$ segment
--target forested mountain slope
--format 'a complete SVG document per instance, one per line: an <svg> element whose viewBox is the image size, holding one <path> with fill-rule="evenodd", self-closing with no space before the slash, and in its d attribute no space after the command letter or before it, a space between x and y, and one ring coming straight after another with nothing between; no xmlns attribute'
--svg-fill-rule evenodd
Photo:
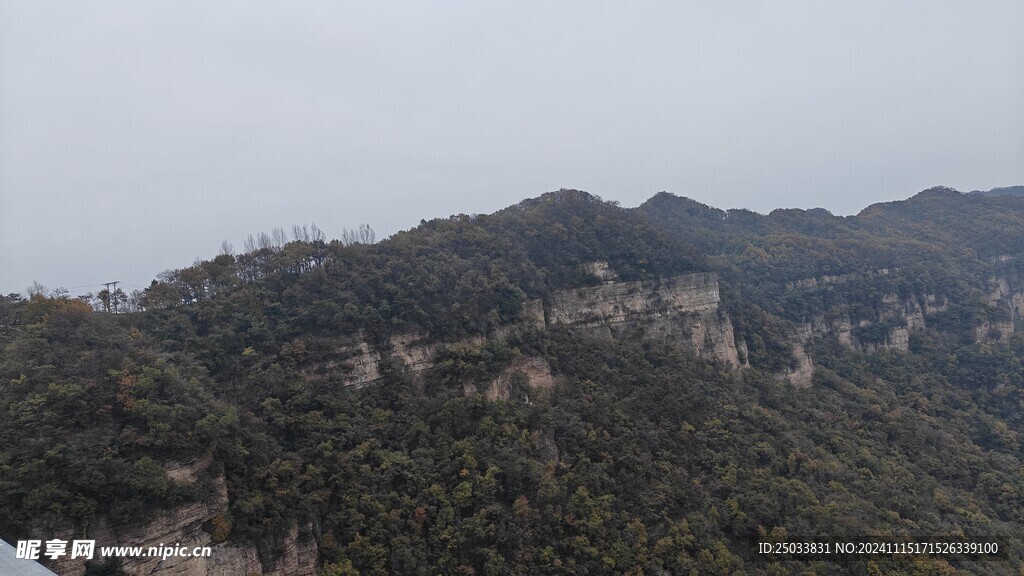
<svg viewBox="0 0 1024 576"><path fill-rule="evenodd" d="M141 298L145 311L107 315L61 295L8 296L0 308L0 539L90 536L104 543L184 542L215 546L212 558L106 563L56 562L61 574L794 574L800 573L1019 574L1024 566L1024 197L962 193L937 187L904 201L872 205L854 217L836 217L824 210L724 211L664 192L631 210L578 191L553 192L492 214L435 220L372 245L303 240L217 258L162 275ZM862 555L789 558L757 554L760 542L866 542L998 542L999 557Z"/></svg>

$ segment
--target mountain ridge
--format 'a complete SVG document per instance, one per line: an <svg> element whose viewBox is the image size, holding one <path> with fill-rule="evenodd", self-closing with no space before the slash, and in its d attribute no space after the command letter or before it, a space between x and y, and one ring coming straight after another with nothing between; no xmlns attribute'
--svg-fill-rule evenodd
<svg viewBox="0 0 1024 576"><path fill-rule="evenodd" d="M962 538L999 541L1005 552L995 563L957 557L878 560L875 568L910 571L912 562L978 574L1011 573L1021 567L1022 418L1018 408L1024 397L1024 205L1017 199L931 189L901 202L875 204L853 217L834 216L822 210L724 211L664 192L633 209L573 189L549 193L490 214L436 219L372 245L304 240L217 258L163 274L138 301L145 311L105 315L66 295L7 296L0 306L0 411L0 432L10 441L0 452L0 538L101 533L105 544L133 545L132 534L172 538L167 525L216 550L220 561L181 561L172 568L190 576L237 568L264 574L416 573L424 565L440 573L718 573L863 572L876 559L783 561L755 553L757 541ZM61 571L78 576L101 566L62 562ZM126 562L130 574L160 574L159 569Z"/></svg>

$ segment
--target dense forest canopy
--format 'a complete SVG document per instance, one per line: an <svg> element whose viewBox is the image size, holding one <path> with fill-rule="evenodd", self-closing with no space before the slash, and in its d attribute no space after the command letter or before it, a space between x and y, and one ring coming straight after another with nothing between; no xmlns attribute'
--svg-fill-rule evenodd
<svg viewBox="0 0 1024 576"><path fill-rule="evenodd" d="M316 541L323 574L794 574L798 573L1015 574L1024 568L1024 283L1024 198L1012 194L982 195L936 187L904 201L872 205L855 216L837 217L824 210L725 211L663 192L633 210L572 189L552 192L491 214L437 219L375 243L369 233L331 241L316 233L252 244L161 276L122 314L102 312L63 292L6 296L0 305L0 537L10 541L66 529L84 531L100 521L137 526L176 506L202 499L222 477L230 495L229 509L206 527L215 543L255 543L268 558L294 525ZM526 322L533 302L549 309L554 294L615 283L634 287L700 271L717 276L722 312L742 349L742 369L691 353L672 339L602 334L557 324L542 329ZM757 554L758 541L997 541L1003 549L997 559L922 556L782 559ZM481 390L520 358L542 359L558 384L539 392L514 375L508 399L489 399ZM380 350L379 378L367 386L347 386L338 349ZM411 334L439 348L433 366L414 375L399 358L386 355L398 334ZM213 462L195 483L175 482L164 466L207 458ZM799 387L786 378L804 355L814 360L813 382Z"/></svg>

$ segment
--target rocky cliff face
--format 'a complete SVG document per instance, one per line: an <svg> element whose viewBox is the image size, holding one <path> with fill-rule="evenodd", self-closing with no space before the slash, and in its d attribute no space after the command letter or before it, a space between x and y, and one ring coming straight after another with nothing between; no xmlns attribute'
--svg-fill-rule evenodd
<svg viewBox="0 0 1024 576"><path fill-rule="evenodd" d="M793 356L795 360L795 365L791 366L785 373L780 375L782 379L787 380L797 388L810 388L813 382L814 370L813 360L810 355L806 350L802 342L796 341L793 345Z"/></svg>
<svg viewBox="0 0 1024 576"><path fill-rule="evenodd" d="M796 363L782 377L790 381L795 387L806 388L812 385L814 370L813 359L809 351L815 338L834 337L845 348L867 352L874 352L887 349L908 351L911 333L926 329L926 315L946 310L946 300L934 294L926 294L919 297L901 298L894 294L888 294L883 297L873 319L862 319L854 323L848 315L815 315L797 326L792 345ZM828 282L813 284L805 282L792 285L796 289L819 286ZM837 276L845 281L850 279Z"/></svg>
<svg viewBox="0 0 1024 576"><path fill-rule="evenodd" d="M731 318L721 307L717 278L713 273L690 274L653 281L622 282L605 262L592 262L583 268L601 283L593 286L555 292L543 301L537 299L526 303L517 324L503 327L488 337L505 339L512 331L525 328L540 329L556 325L566 325L613 337L636 334L671 341L703 358L715 359L735 369L747 366L745 344L735 340ZM853 320L848 314L816 315L797 325L793 340L794 366L781 376L799 387L810 386L813 375L812 340L817 337L834 337L846 348L867 352L889 349L908 351L911 335L928 327L928 316L945 311L950 303L941 294L925 293L903 298L894 293L883 296L872 317ZM362 341L339 349L339 359L316 367L316 374L341 373L345 385L363 386L381 378L380 363L387 358L398 359L414 375L432 367L439 351L452 344L484 344L484 336L453 343L434 343L418 332L393 335L385 348L377 349ZM975 328L977 342L1007 341L1024 319L1024 292L1014 278L996 275L990 281L990 306L1008 311L1007 319L987 322ZM847 274L805 279L788 283L785 289L794 291L815 290L844 283L898 275L902 270L882 268L866 275ZM507 399L510 389L505 381L492 385L484 392L491 399Z"/></svg>
<svg viewBox="0 0 1024 576"><path fill-rule="evenodd" d="M814 337L835 336L841 344L850 349L870 352L886 349L909 350L909 334L922 330L926 327L926 315L945 310L946 306L944 299L932 294L903 299L894 294L890 294L883 297L874 319L862 319L855 323L846 315L818 315L810 318L798 327L798 335L801 341L806 342ZM876 336L869 339L863 335L869 332L877 332ZM874 327L874 331L868 330Z"/></svg>
<svg viewBox="0 0 1024 576"><path fill-rule="evenodd" d="M589 263L585 268L603 283L596 286L555 292L545 301L535 300L525 303L518 323L499 328L488 338L505 339L515 330L544 328L555 325L566 325L616 337L628 331L640 331L646 337L667 339L702 357L717 360L735 369L746 365L745 345L735 341L731 319L721 308L717 277L710 273L691 274L654 281L620 282L605 262ZM447 346L467 344L482 345L487 339L481 336L450 343L431 342L423 334L411 332L391 335L386 346L378 349L363 341L337 349L338 359L307 368L306 378L314 379L340 373L345 385L363 386L381 378L381 361L392 359L400 360L414 376L434 366L437 355ZM507 386L502 382L487 393L488 397L505 398ZM549 378L531 370L538 381L546 383Z"/></svg>
<svg viewBox="0 0 1024 576"><path fill-rule="evenodd" d="M513 399L517 382L521 383L524 388L518 391L524 396L519 399L530 403L530 396L534 394L543 394L555 385L555 378L547 361L539 357L532 357L522 356L517 358L493 380L481 390L476 384L468 382L463 385L464 393L468 396L482 391L486 399L493 401L500 400L507 401Z"/></svg>
<svg viewBox="0 0 1024 576"><path fill-rule="evenodd" d="M710 273L699 273L647 282L607 282L598 286L558 292L552 296L546 310L547 325L562 324L589 329L615 336L626 331L639 329L646 337L672 339L701 357L718 360L736 369L745 365L745 353L742 360L734 336L732 323L726 312L721 309L717 277Z"/></svg>
<svg viewBox="0 0 1024 576"><path fill-rule="evenodd" d="M716 310L719 303L718 281L714 274L704 273L670 278L655 282L607 282L602 285L558 292L552 295L547 317L548 322L584 326L611 326L628 322L693 312L698 313Z"/></svg>
<svg viewBox="0 0 1024 576"><path fill-rule="evenodd" d="M798 329L798 337L803 343L815 337L835 336L841 344L851 349L868 352L887 349L908 350L911 334L925 330L929 325L929 316L947 310L950 304L947 298L940 295L928 293L902 298L894 294L885 295L874 319L861 319L855 324L845 315L818 315L805 321ZM997 317L978 324L974 330L975 341L979 343L1005 342L1019 329L1024 321L1024 290L1016 289L1004 278L993 278L989 281L991 288L987 302ZM874 333L875 337L871 339L865 338L865 333Z"/></svg>
<svg viewBox="0 0 1024 576"><path fill-rule="evenodd" d="M988 302L990 306L999 311L1003 312L1003 317L998 319L990 319L975 329L975 339L980 342L1008 341L1013 334L1024 326L1024 287L1021 282L1015 275L999 274L989 278Z"/></svg>
<svg viewBox="0 0 1024 576"><path fill-rule="evenodd" d="M864 352L875 352L888 349L908 351L912 333L926 330L929 326L929 317L947 310L951 303L948 298L940 294L926 293L904 297L891 293L883 296L872 317L854 322L846 314L819 315L809 318L797 326L793 344L798 365L785 375L796 385L809 385L813 371L813 363L806 349L816 337L834 337L843 347ZM974 327L974 340L979 343L1006 342L1018 330L1024 327L1024 284L1017 276L998 273L988 279L987 303L994 317ZM856 276L847 274L790 282L786 288L790 290L812 290L823 286L856 280ZM886 276L900 271L883 269L874 274Z"/></svg>
<svg viewBox="0 0 1024 576"><path fill-rule="evenodd" d="M434 366L437 355L446 347L456 345L483 345L488 338L478 336L454 342L433 342L424 334L417 332L393 334L384 347L376 348L361 339L350 345L340 346L337 350L335 359L306 367L304 377L309 380L323 379L339 374L345 386L361 386L373 383L381 378L381 361L391 359L399 360L414 376ZM544 307L539 299L525 302L518 322L512 325L499 327L488 337L504 340L514 331L530 327L543 330L545 323Z"/></svg>
<svg viewBox="0 0 1024 576"><path fill-rule="evenodd" d="M210 482L210 491L203 501L184 505L164 512L148 524L127 528L114 526L102 519L87 530L65 530L51 536L63 540L91 539L96 541L96 560L102 546L141 547L147 551L150 547L179 546L189 549L211 546L211 554L207 557L126 557L122 559L124 572L132 576L315 576L319 558L316 544L308 528L302 535L296 525L284 538L278 555L273 558L261 558L255 545L235 546L225 542L214 544L212 535L203 527L210 521L228 512L228 493L223 474L215 474ZM211 464L213 458L205 457L195 463L184 465L171 463L165 469L168 477L177 482L194 483ZM62 576L83 576L86 570L84 559L75 559L65 556L49 565L52 570ZM41 529L41 537L51 537Z"/></svg>

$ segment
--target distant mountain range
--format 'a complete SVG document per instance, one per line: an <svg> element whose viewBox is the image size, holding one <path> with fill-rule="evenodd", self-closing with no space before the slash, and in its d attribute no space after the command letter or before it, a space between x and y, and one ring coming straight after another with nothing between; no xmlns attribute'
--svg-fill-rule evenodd
<svg viewBox="0 0 1024 576"><path fill-rule="evenodd" d="M984 196L1024 196L1024 185L1015 185L1017 186L1001 187L997 187L987 191L974 191L970 193Z"/></svg>

